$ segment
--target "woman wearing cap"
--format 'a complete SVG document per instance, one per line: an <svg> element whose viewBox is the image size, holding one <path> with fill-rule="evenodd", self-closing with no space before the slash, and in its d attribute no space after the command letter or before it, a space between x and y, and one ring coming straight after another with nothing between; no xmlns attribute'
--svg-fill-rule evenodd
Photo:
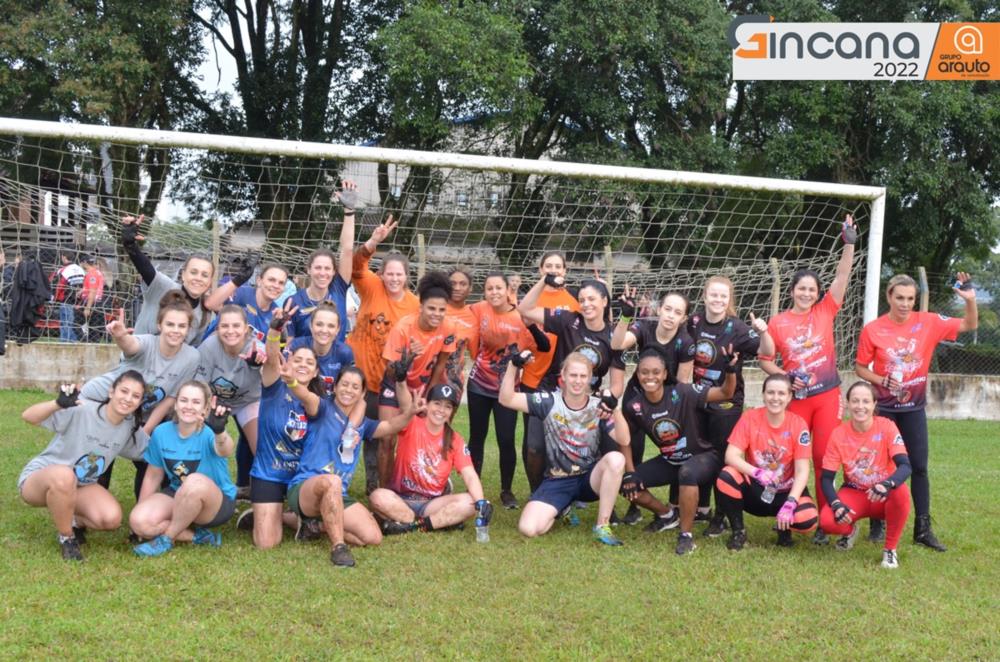
<svg viewBox="0 0 1000 662"><path fill-rule="evenodd" d="M580 353L592 363L591 386L592 391L598 390L604 377L613 366L624 369L624 362L620 352L611 349L612 328L610 322L609 296L606 284L594 278L583 281L577 295L581 312L543 308L537 304L545 286L562 287L566 284L561 277L547 275L532 286L517 308L526 324L538 324L547 332L554 333L557 338L556 349L550 368L539 384L538 390L550 392L558 388L562 363L569 354ZM529 421L524 461L529 483L533 491L541 482L545 467L545 441L540 419L532 417ZM610 391L617 399L624 392L624 370L611 373Z"/></svg>
<svg viewBox="0 0 1000 662"><path fill-rule="evenodd" d="M954 292L964 301L965 318L951 318L944 315L914 310L918 290L916 282L908 275L896 275L890 279L886 293L890 311L866 325L862 330L857 351L856 374L875 386L877 393L877 413L893 421L901 432L912 467L912 491L915 514L914 541L941 552L946 551L931 529L928 465L929 445L925 408L926 404L927 378L933 353L939 343L944 340L954 341L959 333L975 330L978 326L978 312L975 293L969 274L962 272L957 275Z"/></svg>
<svg viewBox="0 0 1000 662"><path fill-rule="evenodd" d="M447 384L439 384L431 388L427 396L426 417L415 417L399 434L395 447L383 442L378 451L392 471L387 487L377 489L370 494L371 509L386 521L382 531L387 534L403 533L416 530L429 531L451 528L475 516L488 523L493 507L485 500L482 487L463 439L450 425L451 418L459 404L458 390ZM452 469L460 474L469 492L445 494Z"/></svg>
<svg viewBox="0 0 1000 662"><path fill-rule="evenodd" d="M781 368L774 360L760 359L761 370L772 375L787 374L792 383L794 396L787 409L805 420L811 432L817 506L821 509L826 500L819 486L822 460L829 435L840 423L840 384L834 340L835 318L843 303L850 277L858 231L849 213L839 231L844 245L834 279L824 296L819 276L813 269L801 269L792 274L790 290L793 308L772 317L767 326L781 360ZM815 542L825 543L825 535L816 535Z"/></svg>

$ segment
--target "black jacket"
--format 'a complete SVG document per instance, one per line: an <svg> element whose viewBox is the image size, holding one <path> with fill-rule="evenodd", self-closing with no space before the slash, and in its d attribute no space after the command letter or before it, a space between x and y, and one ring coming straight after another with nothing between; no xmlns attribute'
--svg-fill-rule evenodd
<svg viewBox="0 0 1000 662"><path fill-rule="evenodd" d="M37 321L44 317L44 306L51 296L48 282L40 265L33 258L24 258L20 263L15 272L10 294L10 311L9 322L12 332L16 332L21 329L32 329Z"/></svg>

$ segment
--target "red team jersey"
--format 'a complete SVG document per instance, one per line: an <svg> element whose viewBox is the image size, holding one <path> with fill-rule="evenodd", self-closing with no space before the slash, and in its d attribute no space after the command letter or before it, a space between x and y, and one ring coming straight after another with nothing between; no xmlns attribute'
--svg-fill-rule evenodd
<svg viewBox="0 0 1000 662"><path fill-rule="evenodd" d="M450 452L446 457L442 453L442 434L434 435L426 428L426 418L416 417L398 435L395 463L389 489L403 496L415 496L428 499L440 496L444 493L452 469L459 471L473 464L463 438L454 431Z"/></svg>
<svg viewBox="0 0 1000 662"><path fill-rule="evenodd" d="M843 465L845 484L858 489L866 490L892 475L896 468L892 456L906 453L904 442L894 422L887 418L875 416L872 427L866 432L857 432L848 420L836 428L830 437L822 463L822 469L837 472Z"/></svg>
<svg viewBox="0 0 1000 662"><path fill-rule="evenodd" d="M423 347L422 352L415 358L407 375L407 385L415 391L428 384L439 354L443 352L450 354L455 350L456 335L452 322L446 317L436 330L424 331L419 326L419 312L404 317L395 324L387 337L382 354L386 364L400 359L403 351L409 349L412 340L417 340Z"/></svg>
<svg viewBox="0 0 1000 662"><path fill-rule="evenodd" d="M474 364L469 374L469 387L482 395L497 396L499 389L501 377L506 368L509 357L508 350L511 345L516 345L518 352L525 349L536 350L535 342L516 309L497 314L488 302L482 301L471 306L477 320L478 346Z"/></svg>
<svg viewBox="0 0 1000 662"><path fill-rule="evenodd" d="M807 374L806 396L825 392L838 386L841 380L837 371L834 338L834 319L841 307L829 292L805 314L799 314L789 310L772 317L768 324L768 330L775 343L776 351L782 358L782 367L787 372L796 371Z"/></svg>
<svg viewBox="0 0 1000 662"><path fill-rule="evenodd" d="M880 317L865 326L860 335L856 363L866 366L873 362L872 370L879 375L891 375L897 371L903 374L903 386L897 397L881 385L877 385L879 409L901 411L919 410L925 407L926 401L927 376L932 356L937 344L943 340L956 340L962 320L934 313L912 312L906 322L898 323L891 320L887 314Z"/></svg>
<svg viewBox="0 0 1000 662"><path fill-rule="evenodd" d="M811 438L807 424L801 417L791 412L786 411L783 423L777 427L772 427L768 421L766 408L762 407L744 411L729 437L728 443L742 450L746 461L756 467L772 471L778 478L776 482L782 490L791 487L794 475L794 461L800 459L810 459L812 455Z"/></svg>

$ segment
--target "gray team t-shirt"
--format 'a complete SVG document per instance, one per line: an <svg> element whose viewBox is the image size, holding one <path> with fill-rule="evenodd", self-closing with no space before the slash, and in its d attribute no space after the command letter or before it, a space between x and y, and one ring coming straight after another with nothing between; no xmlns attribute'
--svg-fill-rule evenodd
<svg viewBox="0 0 1000 662"><path fill-rule="evenodd" d="M542 420L548 468L547 475L556 478L584 474L599 461L602 442L613 438L614 422L600 419L598 413L600 400L592 395L583 408L577 410L567 407L560 391L550 392L541 391L527 394L529 414Z"/></svg>
<svg viewBox="0 0 1000 662"><path fill-rule="evenodd" d="M179 284L162 273L157 271L153 281L147 285L142 282L141 287L143 298L143 303L134 326L134 333L139 334L158 334L156 318L158 314L160 301L168 291L182 289ZM194 307L191 327L187 335L186 342L195 347L199 346L204 331L201 326L205 310L199 305Z"/></svg>
<svg viewBox="0 0 1000 662"><path fill-rule="evenodd" d="M197 350L200 356L200 362L197 369L196 378L207 383L220 403L236 410L261 399L261 376L259 367L253 368L240 356L233 357L226 353L217 334L212 334ZM248 340L240 354L245 354L252 341Z"/></svg>
<svg viewBox="0 0 1000 662"><path fill-rule="evenodd" d="M133 419L131 415L116 426L106 419L107 407L95 402L83 400L79 405L66 409L60 409L42 422L41 426L56 433L46 449L27 464L18 478L19 490L30 474L49 465L61 465L73 467L79 485L93 485L117 456L135 460L142 460L149 438L141 428L135 431L133 440Z"/></svg>
<svg viewBox="0 0 1000 662"><path fill-rule="evenodd" d="M147 413L157 406L165 397L175 396L183 383L194 378L200 360L199 351L186 344L172 357L166 358L159 352L159 336L145 334L135 336L140 345L140 350L134 355L122 358L118 368L87 381L81 390L82 397L88 400L101 401L107 399L109 390L115 378L127 370L137 370L146 381L146 391L141 410Z"/></svg>

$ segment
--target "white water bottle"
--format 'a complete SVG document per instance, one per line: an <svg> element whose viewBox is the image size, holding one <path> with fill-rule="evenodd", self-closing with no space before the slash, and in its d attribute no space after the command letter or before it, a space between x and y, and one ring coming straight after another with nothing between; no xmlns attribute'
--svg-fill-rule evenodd
<svg viewBox="0 0 1000 662"><path fill-rule="evenodd" d="M897 368L891 374L892 380L896 381L900 386L892 392L893 396L898 398L902 394L903 373L901 369Z"/></svg>
<svg viewBox="0 0 1000 662"><path fill-rule="evenodd" d="M350 464L354 461L355 450L360 438L359 432L352 426L348 425L342 435L339 451L341 459L344 464Z"/></svg>

